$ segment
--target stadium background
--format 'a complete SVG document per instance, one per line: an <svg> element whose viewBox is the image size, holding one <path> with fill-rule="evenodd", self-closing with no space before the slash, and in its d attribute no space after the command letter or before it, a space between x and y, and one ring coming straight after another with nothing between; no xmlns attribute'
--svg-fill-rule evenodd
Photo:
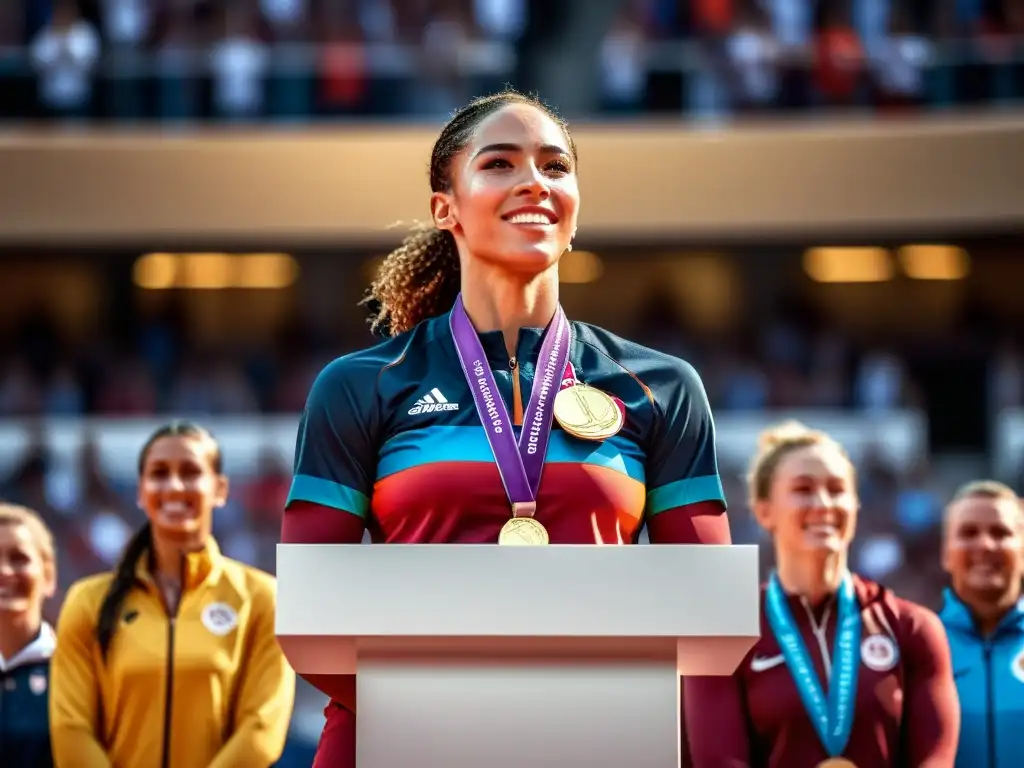
<svg viewBox="0 0 1024 768"><path fill-rule="evenodd" d="M854 567L932 606L943 582L936 556L941 501L963 479L992 474L1018 487L1024 437L1022 331L1024 265L1024 4L1010 0L812 0L245 0L11 0L0 5L0 496L39 509L57 533L61 589L80 576L111 566L140 516L133 499L136 451L151 428L171 416L196 417L221 437L233 486L231 502L217 517L216 533L227 554L270 570L289 478L297 411L318 368L338 354L372 343L357 304L376 261L399 236L388 224L427 215L426 161L437 126L454 106L506 83L538 91L577 125L584 201L578 246L563 262L564 302L570 315L692 360L705 380L716 415L735 540L761 542L744 504L743 470L760 427L790 414L831 431L848 445L859 467L864 504ZM302 687L284 764L307 765L322 721L320 694Z"/></svg>

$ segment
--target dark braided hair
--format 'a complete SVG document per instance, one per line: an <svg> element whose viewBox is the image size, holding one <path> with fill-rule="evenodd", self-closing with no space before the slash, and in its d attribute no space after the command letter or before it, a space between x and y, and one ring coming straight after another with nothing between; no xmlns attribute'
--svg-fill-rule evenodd
<svg viewBox="0 0 1024 768"><path fill-rule="evenodd" d="M116 629L122 606L136 584L135 572L141 559L152 549L152 526L147 520L136 532L128 542L100 608L97 626L97 636L102 656L105 661ZM194 423L185 421L174 421L157 429L148 439L141 450L138 459L138 475L143 474L149 451L158 440L167 437L188 437L207 440L212 444L211 466L218 475L222 470L222 459L219 447L210 433L204 428Z"/></svg>
<svg viewBox="0 0 1024 768"><path fill-rule="evenodd" d="M453 305L460 288L460 264L455 239L451 232L438 229L431 224L417 224L408 233L399 247L386 256L363 304L371 306L370 324L373 331L393 336L408 330L424 320L447 312ZM516 104L531 105L541 110L565 132L574 161L578 154L565 121L538 98L509 89L489 96L477 98L458 110L442 130L433 147L430 164L430 186L432 192L450 192L452 188L451 164L455 156L466 147L479 123L505 106Z"/></svg>

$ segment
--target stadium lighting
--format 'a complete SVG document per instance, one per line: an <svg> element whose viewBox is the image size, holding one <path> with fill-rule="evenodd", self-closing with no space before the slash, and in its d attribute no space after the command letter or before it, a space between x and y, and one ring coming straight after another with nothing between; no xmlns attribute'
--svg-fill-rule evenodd
<svg viewBox="0 0 1024 768"><path fill-rule="evenodd" d="M804 252L803 265L806 274L813 280L820 283L867 283L888 281L894 277L895 269L890 253L885 248L875 247L816 247Z"/></svg>
<svg viewBox="0 0 1024 768"><path fill-rule="evenodd" d="M133 267L133 280L138 287L149 290L183 289L192 290L249 289L284 289L294 284L298 278L299 270L298 262L291 255L276 253L234 254L218 253L189 253L185 254L151 253L138 258Z"/></svg>
<svg viewBox="0 0 1024 768"><path fill-rule="evenodd" d="M236 287L251 289L284 289L295 283L298 278L299 268L297 261L287 254L265 253L263 254L249 254L238 257L238 266L235 283Z"/></svg>
<svg viewBox="0 0 1024 768"><path fill-rule="evenodd" d="M969 256L965 250L955 246L930 244L932 245L908 245L898 249L897 258L905 274L911 279L925 280L954 281L964 279L970 271L970 263Z"/></svg>
<svg viewBox="0 0 1024 768"><path fill-rule="evenodd" d="M151 253L138 258L133 267L133 279L136 285L142 288L152 290L168 289L174 287L177 278L178 262L175 255L166 253Z"/></svg>

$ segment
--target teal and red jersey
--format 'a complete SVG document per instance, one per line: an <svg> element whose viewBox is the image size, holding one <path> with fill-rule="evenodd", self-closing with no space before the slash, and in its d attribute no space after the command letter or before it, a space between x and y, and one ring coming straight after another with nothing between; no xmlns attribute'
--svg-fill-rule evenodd
<svg viewBox="0 0 1024 768"><path fill-rule="evenodd" d="M500 529L511 516L509 501L457 355L446 315L423 322L408 333L331 362L313 384L299 427L294 476L288 500L289 510L301 501L359 519L378 543L496 543ZM667 511L709 502L724 510L725 500L716 457L714 424L700 377L688 363L619 338L596 327L574 322L570 361L578 379L618 398L625 405L625 426L616 436L597 442L575 438L554 423L538 493L536 519L546 527L554 544L634 543L642 527ZM520 414L533 384L536 360L544 329L522 329L514 360L509 358L500 331L479 334L509 414Z"/></svg>
<svg viewBox="0 0 1024 768"><path fill-rule="evenodd" d="M511 518L511 506L456 351L447 313L378 345L335 360L324 368L311 388L298 430L294 476L282 525L282 541L289 543L358 543L367 529L375 543L497 543L500 528ZM537 496L536 519L545 526L553 544L634 543L645 524L651 543L730 543L725 499L717 465L714 424L702 382L689 363L633 343L585 323L573 323L569 361L575 378L620 400L626 413L622 431L603 441L581 440L553 425ZM520 434L523 409L531 391L545 328L521 329L514 359L509 359L501 332L478 334L501 396ZM354 677L306 677L331 697L314 767L353 768L355 763Z"/></svg>

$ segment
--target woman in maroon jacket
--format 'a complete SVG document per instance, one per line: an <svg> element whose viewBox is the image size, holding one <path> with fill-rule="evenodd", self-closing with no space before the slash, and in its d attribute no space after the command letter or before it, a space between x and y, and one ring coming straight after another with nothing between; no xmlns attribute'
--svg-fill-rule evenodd
<svg viewBox="0 0 1024 768"><path fill-rule="evenodd" d="M762 589L762 635L731 677L687 678L684 682L686 732L694 768L953 768L960 716L946 635L938 618L927 609L897 597L882 586L849 572L846 557L854 534L859 504L853 467L843 448L828 436L791 422L764 434L750 474L751 505L756 518L773 539L776 569Z"/></svg>

